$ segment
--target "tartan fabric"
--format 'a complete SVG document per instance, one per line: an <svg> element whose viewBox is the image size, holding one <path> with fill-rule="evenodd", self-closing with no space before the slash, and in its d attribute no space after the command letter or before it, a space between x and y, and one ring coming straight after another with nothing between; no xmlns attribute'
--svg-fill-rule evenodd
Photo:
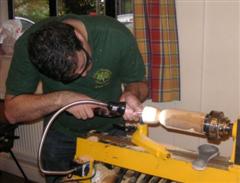
<svg viewBox="0 0 240 183"><path fill-rule="evenodd" d="M150 44L149 41L148 37L146 36L147 34L146 25L146 21L145 8L146 8L144 0L134 0L134 34L136 38L138 45L146 67L146 78L150 78L148 76L150 75L149 71L150 69L149 54L149 50L148 45Z"/></svg>
<svg viewBox="0 0 240 183"><path fill-rule="evenodd" d="M143 57L146 67L146 77L148 80L149 85L150 97L153 102L164 102L176 100L180 100L180 75L179 54L178 39L177 30L176 15L175 0L134 0L134 33L138 43L139 48Z"/></svg>

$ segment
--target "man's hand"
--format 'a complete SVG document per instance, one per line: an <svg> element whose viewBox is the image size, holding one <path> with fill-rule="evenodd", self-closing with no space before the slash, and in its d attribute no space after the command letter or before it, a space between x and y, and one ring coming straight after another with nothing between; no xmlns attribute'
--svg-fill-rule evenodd
<svg viewBox="0 0 240 183"><path fill-rule="evenodd" d="M134 83L129 83L125 88L123 93L119 100L122 102L126 102L126 108L124 116L123 116L126 121L136 121L136 122L140 120L140 117L139 112L141 112L143 108L142 103L143 102L144 102L147 97L148 93L147 83L145 82L132 82Z"/></svg>
<svg viewBox="0 0 240 183"><path fill-rule="evenodd" d="M143 106L142 106L140 101L139 100L135 95L131 94L131 92L124 92L120 99L121 102L126 102L126 107L125 111L124 116L123 115L124 120L129 121L134 121L136 122L140 120L140 117L139 112L141 112L143 108Z"/></svg>
<svg viewBox="0 0 240 183"><path fill-rule="evenodd" d="M76 105L69 108L66 111L71 114L78 119L82 119L84 120L95 117L94 116L94 109L100 106L93 104L84 104L84 103L82 104ZM68 95L68 99L69 101L67 103L71 104L70 103L80 100L84 101L85 100L93 100L93 99L86 95L78 93L71 92L71 94L69 91ZM67 95L64 95L62 100L65 100L66 103L66 96Z"/></svg>
<svg viewBox="0 0 240 183"><path fill-rule="evenodd" d="M68 112L78 119L82 119L85 120L91 118L95 117L94 116L94 111L93 113L94 108L99 107L93 104L81 104L79 105L78 105L71 107L68 109L67 110Z"/></svg>

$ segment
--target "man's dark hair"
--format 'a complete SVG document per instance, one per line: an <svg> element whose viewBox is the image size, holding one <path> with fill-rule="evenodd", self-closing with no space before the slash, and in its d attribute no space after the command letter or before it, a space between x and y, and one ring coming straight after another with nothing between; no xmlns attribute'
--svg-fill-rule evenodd
<svg viewBox="0 0 240 183"><path fill-rule="evenodd" d="M75 71L77 67L77 63L76 52L82 49L82 44L75 34L73 26L60 22L54 21L43 26L37 31L31 34L28 41L28 49L29 57L31 61L37 68L41 73L55 80L62 81L67 81L73 76Z"/></svg>

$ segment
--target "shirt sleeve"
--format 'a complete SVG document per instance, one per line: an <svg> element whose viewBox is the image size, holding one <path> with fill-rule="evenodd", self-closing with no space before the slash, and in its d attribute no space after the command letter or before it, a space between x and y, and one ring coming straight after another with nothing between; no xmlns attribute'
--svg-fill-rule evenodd
<svg viewBox="0 0 240 183"><path fill-rule="evenodd" d="M19 38L16 43L14 48L14 52L11 63L6 83L6 92L7 94L16 95L34 93L36 89L39 82L39 77L40 75L36 68L33 66L28 57L27 48L27 39L24 35L23 37Z"/></svg>
<svg viewBox="0 0 240 183"><path fill-rule="evenodd" d="M145 66L143 60L143 59L138 48L138 46L134 37L131 33L128 33L132 35L128 35L126 40L124 41L124 45L123 49L121 53L121 77L123 82L126 83L136 82L145 80Z"/></svg>

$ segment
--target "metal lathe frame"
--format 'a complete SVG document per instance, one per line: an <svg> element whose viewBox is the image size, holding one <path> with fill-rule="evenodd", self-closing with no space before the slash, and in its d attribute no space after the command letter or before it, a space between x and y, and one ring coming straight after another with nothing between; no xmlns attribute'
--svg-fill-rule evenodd
<svg viewBox="0 0 240 183"><path fill-rule="evenodd" d="M190 183L240 183L240 125L239 120L233 123L232 133L233 145L231 158L229 159L222 157L218 157L210 161L205 169L200 171L196 170L192 167L192 162L197 156L197 152L190 152L179 148L167 146L154 141L148 137L148 126L145 124L139 124L136 131L131 137L131 141L134 145L134 147L128 147L118 146L117 144L107 143L103 141L96 142L88 139L78 138L77 141L77 147L75 159L80 159L83 157L88 157L91 161L91 165L95 162L101 162L147 174L179 182ZM84 182L91 182L89 179Z"/></svg>

